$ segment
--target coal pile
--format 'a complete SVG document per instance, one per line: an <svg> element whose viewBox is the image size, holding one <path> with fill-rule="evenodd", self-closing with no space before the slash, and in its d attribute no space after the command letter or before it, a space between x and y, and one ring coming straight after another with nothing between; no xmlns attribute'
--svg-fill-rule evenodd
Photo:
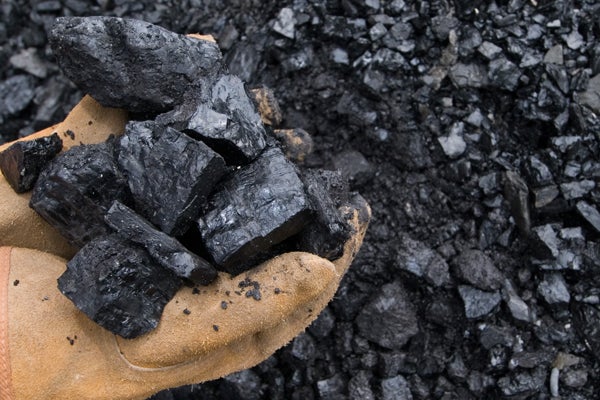
<svg viewBox="0 0 600 400"><path fill-rule="evenodd" d="M140 18L179 33L200 32L215 35L229 72L247 83L272 87L279 101L285 125L311 133L314 151L303 160L310 167L337 167L368 200L374 213L364 245L331 304L308 330L259 366L215 381L160 393L155 399L312 399L411 399L544 398L595 399L600 391L600 298L600 203L599 199L600 67L600 6L595 0L567 1L360 0L235 2L97 1L48 1L32 4L9 0L3 5L0 32L2 71L0 86L1 133L6 141L59 121L81 95L58 71L45 38L54 17L65 15L114 15Z"/></svg>

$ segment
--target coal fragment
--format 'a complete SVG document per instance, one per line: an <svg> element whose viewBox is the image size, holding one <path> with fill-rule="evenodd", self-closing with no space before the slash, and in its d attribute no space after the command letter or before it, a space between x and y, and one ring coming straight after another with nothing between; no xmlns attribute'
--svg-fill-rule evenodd
<svg viewBox="0 0 600 400"><path fill-rule="evenodd" d="M4 151L0 153L0 169L8 182L17 193L22 193L31 190L40 173L50 160L56 156L62 149L62 141L55 132L49 136L28 141L16 142Z"/></svg>
<svg viewBox="0 0 600 400"><path fill-rule="evenodd" d="M315 220L300 233L299 238L299 244L300 250L312 253L333 260L337 259L342 255L344 243L350 238L351 228L344 219L342 215L331 196L327 184L336 181L338 186L343 186L342 178L340 173L336 171L314 170L307 170L303 175L303 180L311 206L316 215Z"/></svg>
<svg viewBox="0 0 600 400"><path fill-rule="evenodd" d="M461 298L463 299L466 317L470 319L474 319L482 317L490 313L501 301L501 295L497 292L492 292L482 291L467 285L459 285L458 290Z"/></svg>
<svg viewBox="0 0 600 400"><path fill-rule="evenodd" d="M600 74L599 74L590 79L588 85L587 90L580 95L579 99L581 104L586 106L596 113L600 114Z"/></svg>
<svg viewBox="0 0 600 400"><path fill-rule="evenodd" d="M125 338L134 338L150 331L157 326L165 305L174 295L181 285L181 280L152 259L147 251L122 239L119 235L114 234L96 238L81 249L67 265L67 269L58 280L59 290L90 318L106 329Z"/></svg>
<svg viewBox="0 0 600 400"><path fill-rule="evenodd" d="M54 158L40 174L33 189L30 205L37 212L72 244L80 247L92 239L110 232L104 221L104 215L116 199L127 205L131 202L131 196L124 178L115 163L112 141L98 144L75 146Z"/></svg>
<svg viewBox="0 0 600 400"><path fill-rule="evenodd" d="M451 283L451 279L448 265L442 256L437 252L429 247L423 242L415 240L405 235L401 235L397 252L396 261L395 265L404 270L424 279L430 284L437 287L447 286Z"/></svg>
<svg viewBox="0 0 600 400"><path fill-rule="evenodd" d="M519 68L513 63L504 57L500 57L490 62L489 67L488 76L490 84L493 86L510 91L513 91L517 88L521 74Z"/></svg>
<svg viewBox="0 0 600 400"><path fill-rule="evenodd" d="M105 216L105 222L122 237L145 248L155 261L178 276L203 285L211 283L217 277L217 271L210 263L188 250L174 238L158 230L128 207L119 202L115 201Z"/></svg>
<svg viewBox="0 0 600 400"><path fill-rule="evenodd" d="M89 94L104 106L123 108L136 112L159 112L169 110L181 102L183 95L191 84L200 84L201 79L218 73L221 68L222 56L216 43L192 38L177 34L155 25L140 20L95 16L93 17L62 17L57 19L49 34L49 40L55 56L64 73L83 91Z"/></svg>
<svg viewBox="0 0 600 400"><path fill-rule="evenodd" d="M576 208L580 215L594 227L596 231L600 232L600 212L593 206L584 201L580 201L576 204Z"/></svg>
<svg viewBox="0 0 600 400"><path fill-rule="evenodd" d="M216 263L229 273L236 274L247 268L251 258L267 250L272 246L299 232L308 221L310 214L309 201L295 167L285 157L282 151L274 146L266 149L256 161L237 170L220 186L210 198L206 211L198 220L199 230L206 247Z"/></svg>
<svg viewBox="0 0 600 400"><path fill-rule="evenodd" d="M480 250L473 249L464 251L457 257L452 262L454 268L453 271L459 278L482 290L492 291L501 288L504 281L504 276L493 263L492 259Z"/></svg>
<svg viewBox="0 0 600 400"><path fill-rule="evenodd" d="M361 186L366 184L371 180L375 173L375 169L364 156L364 155L355 150L347 150L336 155L333 161L333 165L335 169L339 169L343 177L349 181L352 187Z"/></svg>
<svg viewBox="0 0 600 400"><path fill-rule="evenodd" d="M516 223L516 224L523 235L528 235L531 225L531 221L528 198L529 191L526 183L516 172L508 171L505 174L504 194L510 205L511 211Z"/></svg>
<svg viewBox="0 0 600 400"><path fill-rule="evenodd" d="M356 321L360 334L367 339L385 348L399 350L415 335L419 332L417 317L406 290L399 281L383 285L376 296L368 303L364 307L356 318Z"/></svg>
<svg viewBox="0 0 600 400"><path fill-rule="evenodd" d="M14 115L19 113L26 108L34 97L35 93L34 91L35 85L34 79L30 76L22 75L15 75L0 83L0 120L5 117Z"/></svg>
<svg viewBox="0 0 600 400"><path fill-rule="evenodd" d="M167 234L175 236L185 233L192 219L197 216L204 201L214 186L226 172L223 159L203 143L171 128L166 128L152 121L130 122L126 127L125 133L119 143L118 163L126 177L128 185L133 195L137 211Z"/></svg>
<svg viewBox="0 0 600 400"><path fill-rule="evenodd" d="M569 303L570 299L570 295L565 281L562 275L558 273L551 273L545 275L543 279L538 286L538 292L548 304Z"/></svg>
<svg viewBox="0 0 600 400"><path fill-rule="evenodd" d="M210 89L210 94L201 89L191 94L191 98L184 104L173 111L159 117L158 121L183 131L190 131L220 154L228 164L239 165L246 164L255 159L266 146L266 136L263 124L254 104L247 94L243 83L238 77L231 75L224 75L218 79Z"/></svg>

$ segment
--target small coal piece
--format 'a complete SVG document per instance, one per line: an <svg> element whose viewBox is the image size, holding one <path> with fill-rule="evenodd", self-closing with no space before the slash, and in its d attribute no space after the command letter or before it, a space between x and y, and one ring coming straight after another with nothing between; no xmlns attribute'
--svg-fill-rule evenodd
<svg viewBox="0 0 600 400"><path fill-rule="evenodd" d="M94 16L95 17L62 17L57 19L49 34L50 45L63 72L83 91L89 94L104 106L123 108L135 112L165 112L180 103L184 94L192 84L205 85L212 80L207 77L217 75L222 70L222 56L216 43L183 36L141 20Z"/></svg>
<svg viewBox="0 0 600 400"><path fill-rule="evenodd" d="M243 83L238 77L231 75L224 75L217 80L211 89L210 94L206 94L203 87L187 96L189 100L171 112L159 116L158 121L179 130L191 132L224 157L225 161L231 165L241 165L246 164L257 158L266 145L266 134L261 118L246 91Z"/></svg>
<svg viewBox="0 0 600 400"><path fill-rule="evenodd" d="M112 141L99 144L76 146L54 158L41 173L34 187L30 202L30 206L65 237L72 244L79 248L95 237L107 234L111 231L104 221L104 215L115 199L127 204L131 204L131 196L124 178L117 167L113 153Z"/></svg>
<svg viewBox="0 0 600 400"><path fill-rule="evenodd" d="M176 236L186 232L191 222L198 214L202 205L214 186L226 172L225 164L222 158L203 143L171 128L166 128L152 121L130 122L126 127L125 133L119 143L118 163L127 178L127 182L134 197L136 211L169 235Z"/></svg>
<svg viewBox="0 0 600 400"><path fill-rule="evenodd" d="M105 216L106 223L124 238L145 248L155 261L181 278L185 278L202 285L209 285L217 276L217 271L209 262L192 253L174 238L158 230L131 209L116 200Z"/></svg>
<svg viewBox="0 0 600 400"><path fill-rule="evenodd" d="M315 221L308 226L300 233L299 240L299 246L300 250L312 253L333 260L337 259L342 255L344 244L350 236L351 228L342 216L330 194L327 184L335 185L335 181L340 182L335 186L343 186L341 173L337 171L313 170L306 170L303 175L303 179L311 204L311 208L316 211L316 216Z"/></svg>
<svg viewBox="0 0 600 400"><path fill-rule="evenodd" d="M90 318L106 329L125 338L134 338L153 330L158 324L164 308L181 286L182 281L155 261L145 249L126 241L119 235L113 234L95 239L82 248L67 265L67 269L58 280L58 289Z"/></svg>
<svg viewBox="0 0 600 400"><path fill-rule="evenodd" d="M223 183L211 197L205 214L198 219L198 226L206 248L218 265L231 274L237 274L251 267L252 258L300 231L310 219L311 212L307 195L294 165L286 159L282 151L275 146L265 150L257 160L235 172L230 178Z"/></svg>
<svg viewBox="0 0 600 400"><path fill-rule="evenodd" d="M48 163L52 159L62 150L62 141L55 132L49 136L28 141L16 142L4 151L0 153L0 169L8 182L17 193L22 193L32 189L41 171Z"/></svg>

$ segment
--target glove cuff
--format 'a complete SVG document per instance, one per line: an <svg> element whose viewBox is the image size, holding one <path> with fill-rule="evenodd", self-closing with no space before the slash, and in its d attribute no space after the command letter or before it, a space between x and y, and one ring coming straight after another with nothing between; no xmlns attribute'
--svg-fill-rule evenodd
<svg viewBox="0 0 600 400"><path fill-rule="evenodd" d="M8 338L8 292L11 251L12 247L0 247L0 400L14 400L12 388L11 375L11 369Z"/></svg>

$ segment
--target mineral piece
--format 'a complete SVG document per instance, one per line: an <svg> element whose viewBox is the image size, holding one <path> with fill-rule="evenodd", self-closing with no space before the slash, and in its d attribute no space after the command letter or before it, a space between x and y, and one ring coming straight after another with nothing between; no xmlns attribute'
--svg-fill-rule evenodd
<svg viewBox="0 0 600 400"><path fill-rule="evenodd" d="M158 230L131 209L116 200L105 216L105 222L122 237L145 248L155 261L172 272L179 277L188 279L196 283L206 285L212 282L217 276L217 271L210 263L186 249L181 243L174 238Z"/></svg>
<svg viewBox="0 0 600 400"><path fill-rule="evenodd" d="M198 221L198 226L206 248L216 263L229 273L236 274L243 271L252 257L267 250L272 246L299 232L308 221L311 213L308 198L304 190L304 186L291 162L287 160L280 149L273 147L265 150L256 161L238 170L227 180L223 183L211 197L205 213Z"/></svg>
<svg viewBox="0 0 600 400"><path fill-rule="evenodd" d="M190 223L198 214L202 204L214 186L226 172L223 159L203 143L171 128L166 128L152 121L130 122L126 127L125 133L119 144L118 163L126 177L128 185L134 198L136 211L169 235L175 236L185 233Z"/></svg>
<svg viewBox="0 0 600 400"><path fill-rule="evenodd" d="M155 261L146 250L122 239L118 234L96 238L81 249L67 265L67 269L58 280L59 290L90 318L106 329L125 338L134 338L150 331L157 326L165 305L174 295L181 285L182 281Z"/></svg>
<svg viewBox="0 0 600 400"><path fill-rule="evenodd" d="M41 173L34 187L29 205L61 233L70 243L80 247L92 239L111 232L104 222L104 215L115 199L128 205L132 199L125 180L119 171L114 158L112 141L99 144L76 146L54 158Z"/></svg>
<svg viewBox="0 0 600 400"><path fill-rule="evenodd" d="M55 132L53 135L28 141L17 142L4 151L0 153L0 169L4 175L7 181L17 193L22 193L31 190L40 173L50 160L56 156L62 149L62 141Z"/></svg>
<svg viewBox="0 0 600 400"><path fill-rule="evenodd" d="M190 131L225 158L228 164L238 165L247 164L256 158L266 146L266 139L264 127L261 118L246 91L243 83L238 77L231 75L224 75L217 80L208 94L203 88L192 93L184 104L174 110L159 117L158 121L179 130Z"/></svg>
<svg viewBox="0 0 600 400"><path fill-rule="evenodd" d="M171 109L180 102L186 90L193 84L206 85L209 77L218 74L221 68L222 55L216 43L184 36L174 33L155 25L139 20L96 16L92 17L59 17L50 32L49 39L52 48L62 70L82 91L89 94L104 106L123 108L136 112L159 112Z"/></svg>
<svg viewBox="0 0 600 400"><path fill-rule="evenodd" d="M312 209L316 211L316 216L315 221L305 228L299 236L300 250L316 254L334 261L342 255L344 244L350 235L351 229L344 219L341 213L329 193L327 183L335 180L342 181L341 175L338 171L308 170L303 175L303 179Z"/></svg>

